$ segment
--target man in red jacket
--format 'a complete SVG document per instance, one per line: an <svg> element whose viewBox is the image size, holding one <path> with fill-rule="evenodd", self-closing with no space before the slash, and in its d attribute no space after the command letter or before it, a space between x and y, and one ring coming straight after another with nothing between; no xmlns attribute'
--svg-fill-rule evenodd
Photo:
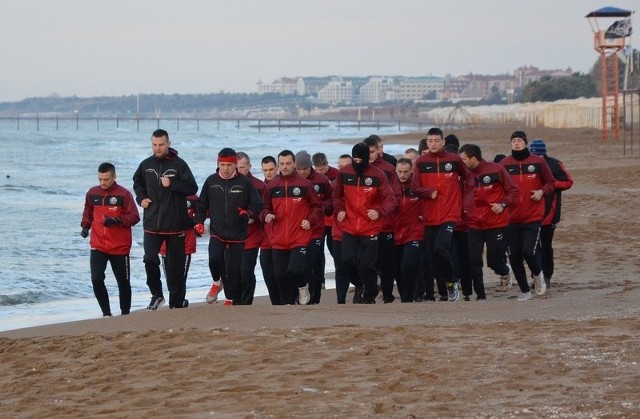
<svg viewBox="0 0 640 419"><path fill-rule="evenodd" d="M509 209L516 203L519 191L508 172L499 164L485 161L482 157L480 146L472 144L465 144L460 149L460 157L472 174L475 180L475 187L472 210L466 215L469 223L468 243L471 281L478 300L486 300L483 278L483 250L486 242L486 252L487 264L500 278L500 291L506 292L511 288L512 284L510 272L505 259L506 245L505 230L509 223Z"/></svg>
<svg viewBox="0 0 640 419"><path fill-rule="evenodd" d="M440 287L445 286L447 290L447 300L456 302L460 296L455 272L451 255L451 242L456 224L460 222L463 209L470 210L474 182L472 177L459 155L444 150L445 142L442 130L438 128L431 128L427 134L426 144L428 151L416 160L416 166L413 174L412 189L419 196L424 198L422 215L425 228L425 245L429 263L433 270Z"/></svg>
<svg viewBox="0 0 640 419"><path fill-rule="evenodd" d="M110 262L115 277L118 285L121 315L129 315L131 304L130 268L129 254L132 243L131 227L141 220L132 194L125 188L116 183L116 170L114 165L110 163L102 163L98 168L98 176L99 186L92 187L86 194L81 224L82 229L80 234L85 239L91 233L90 244L91 248L90 259L91 280L95 296L104 316L111 316L108 292L105 286L105 273L107 262Z"/></svg>
<svg viewBox="0 0 640 419"><path fill-rule="evenodd" d="M547 155L547 147L543 140L539 139L534 139L529 147L531 152L536 155L543 157L547 163L555 179L555 190L553 194L545 196L545 214L540 233L539 250L538 254L541 258L541 265L546 287L550 287L551 279L554 272L554 253L552 244L556 227L561 217L561 213L562 191L570 189L573 185L573 180L561 161Z"/></svg>
<svg viewBox="0 0 640 419"><path fill-rule="evenodd" d="M376 267L378 260L378 236L383 226L383 218L393 212L397 204L388 179L384 172L369 163L369 147L363 143L357 143L352 150L353 163L340 169L340 173L336 181L333 197L336 221L341 224L343 231L342 247L341 252L344 265L349 277L350 281L356 285L356 290L354 296L354 303L374 304L378 293Z"/></svg>
<svg viewBox="0 0 640 419"><path fill-rule="evenodd" d="M311 297L310 304L319 304L321 296L321 292L324 281L324 269L325 265L324 254L324 249L325 219L323 216L323 222L315 226L312 231L311 240L307 248L307 261L306 276L309 281L309 288ZM333 214L332 192L332 187L329 179L324 175L315 171L312 166L312 160L310 155L304 149L295 155L295 166L299 175L313 184L314 190L317 194L322 206L323 215L326 216Z"/></svg>
<svg viewBox="0 0 640 419"><path fill-rule="evenodd" d="M413 165L411 160L403 157L397 160L396 171L402 191L395 217L395 231L394 231L396 279L401 302L406 302L421 301L421 288L417 288L421 279L421 244L424 238L424 228L420 219L422 203L411 189L411 180Z"/></svg>
<svg viewBox="0 0 640 419"><path fill-rule="evenodd" d="M507 240L509 247L509 258L513 272L521 291L518 301L527 301L533 298L531 294L524 265L525 260L530 270L534 281L536 294L543 295L546 290L546 285L540 274L542 270L539 259L536 254L536 250L545 209L545 202L543 197L553 193L555 180L547 164L543 158L531 154L527 146L526 132L516 131L511 134L511 154L499 162L509 173L519 189L518 201L510 212L509 225L507 229Z"/></svg>
<svg viewBox="0 0 640 419"><path fill-rule="evenodd" d="M254 298L256 283L255 269L258 255L259 248L264 238L264 228L258 219L250 219L248 226L248 235L247 240L244 245L244 251L242 257L240 273L241 295L240 305L251 305ZM247 177L257 190L262 198L265 188L265 183L261 180L252 175L250 158L247 153L239 151L237 154L237 169L239 173Z"/></svg>
<svg viewBox="0 0 640 419"><path fill-rule="evenodd" d="M313 228L323 223L322 212L320 202L311 182L301 177L295 170L295 156L291 150L282 150L278 156L279 175L267 184L264 199L264 209L261 215L261 220L266 224L273 223L271 240L274 275L278 284L280 295L280 304L285 305L295 304L296 296L300 305L309 304L310 298L308 283L304 275L306 263L307 248L312 236Z"/></svg>

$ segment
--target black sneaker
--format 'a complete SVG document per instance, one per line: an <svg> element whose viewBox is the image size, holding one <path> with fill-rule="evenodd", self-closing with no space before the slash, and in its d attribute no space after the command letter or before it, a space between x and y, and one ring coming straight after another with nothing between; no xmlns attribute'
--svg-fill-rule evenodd
<svg viewBox="0 0 640 419"><path fill-rule="evenodd" d="M147 308L147 310L151 311L155 311L161 306L165 303L165 299L161 296L160 297L152 296L151 300Z"/></svg>
<svg viewBox="0 0 640 419"><path fill-rule="evenodd" d="M364 287L363 285L359 285L355 287L355 289L353 299L353 304L362 304L363 302L363 295Z"/></svg>
<svg viewBox="0 0 640 419"><path fill-rule="evenodd" d="M471 297L467 295L466 294L463 298L464 301L471 301Z"/></svg>

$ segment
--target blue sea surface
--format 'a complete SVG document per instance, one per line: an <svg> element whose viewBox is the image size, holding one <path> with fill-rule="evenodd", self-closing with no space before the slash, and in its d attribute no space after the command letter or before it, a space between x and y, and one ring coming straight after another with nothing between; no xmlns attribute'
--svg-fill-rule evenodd
<svg viewBox="0 0 640 419"><path fill-rule="evenodd" d="M0 225L0 331L40 325L101 317L101 312L93 294L89 274L89 244L79 234L85 194L90 187L97 185L97 166L106 161L115 163L118 183L132 191L132 176L140 162L151 154L150 135L158 126L156 121L141 121L139 129L134 121L100 121L81 121L77 128L75 121L42 120L38 122L26 120L0 120L0 141L3 156L0 168L0 206L3 210ZM180 121L179 130L175 120L160 121L160 127L169 132L173 146L191 167L200 187L215 169L217 152L224 146L247 152L252 160L252 174L261 179L260 160L267 155L276 156L281 150L325 152L331 165L336 165L339 155L351 152L351 145L325 141L329 139L362 139L373 133L380 135L399 133L397 127L361 130L330 125L322 128L282 129L272 128L259 130L245 125L237 129L234 122L209 123ZM132 310L144 309L150 299L142 259L142 222L133 228L133 242L131 257ZM202 302L211 282L207 258L208 237L200 237L198 241L198 251L193 257L187 284L187 297L192 302ZM108 265L106 282L114 315L119 312L117 285ZM392 154L401 154L407 146L385 142L385 151ZM258 263L256 270L258 281L256 295L267 295ZM333 271L332 259L327 251L327 271Z"/></svg>

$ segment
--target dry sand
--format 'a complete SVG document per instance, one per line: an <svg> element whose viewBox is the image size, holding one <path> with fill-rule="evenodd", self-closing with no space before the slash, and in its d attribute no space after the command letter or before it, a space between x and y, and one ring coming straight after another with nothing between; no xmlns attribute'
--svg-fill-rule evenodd
<svg viewBox="0 0 640 419"><path fill-rule="evenodd" d="M640 290L638 284L640 261L640 193L640 165L637 156L622 158L622 140L602 142L599 131L587 129L556 130L540 128L527 130L530 138L545 138L551 155L562 159L576 183L563 197L563 218L555 235L556 271L549 293L530 302L517 303L515 287L507 294L495 292L497 278L487 272L484 279L489 292L487 302L389 304L337 306L333 291L326 291L319 306L271 307L263 297L250 307L195 304L185 310L138 312L126 316L30 328L0 333L1 355L0 416L5 417L160 417L298 417L640 417ZM453 131L465 142L478 143L487 157L509 152L509 135L516 127L479 127ZM385 142L415 145L422 134L387 137Z"/></svg>

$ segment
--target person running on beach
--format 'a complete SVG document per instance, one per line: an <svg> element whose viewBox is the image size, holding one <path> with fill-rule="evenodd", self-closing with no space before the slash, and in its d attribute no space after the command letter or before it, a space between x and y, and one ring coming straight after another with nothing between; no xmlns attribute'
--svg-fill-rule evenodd
<svg viewBox="0 0 640 419"><path fill-rule="evenodd" d="M505 259L506 249L505 230L509 223L509 211L517 202L519 191L508 172L499 164L485 161L482 157L480 146L472 144L465 144L460 149L460 156L467 167L471 172L475 180L475 188L472 208L468 216L469 224L468 241L470 272L470 278L477 300L485 300L486 296L483 278L483 252L486 243L486 252L487 266L500 276L500 291L505 292L511 288L512 281L509 269Z"/></svg>
<svg viewBox="0 0 640 419"><path fill-rule="evenodd" d="M384 216L391 215L398 205L386 174L381 170L369 163L370 149L365 143L357 143L352 150L352 164L342 168L336 182L333 197L337 223L341 223L343 232L342 241L342 260L351 282L356 286L353 303L374 304L378 293L376 268L378 261L379 242L378 237L382 229Z"/></svg>
<svg viewBox="0 0 640 419"><path fill-rule="evenodd" d="M545 213L540 232L539 250L538 254L541 259L541 265L546 287L549 288L554 271L554 253L552 244L555 230L561 216L561 199L562 191L570 189L573 185L573 180L560 160L548 156L546 145L542 139L534 139L529 148L531 153L543 157L547 163L555 179L555 189L554 193L545 196Z"/></svg>
<svg viewBox="0 0 640 419"><path fill-rule="evenodd" d="M323 214L323 222L315 226L312 233L311 239L307 248L307 268L305 274L309 281L309 289L311 297L309 304L319 304L321 296L321 292L324 281L324 270L325 266L324 253L324 236L325 232L324 223L325 217L333 215L332 190L331 182L326 176L315 171L312 166L311 156L304 149L295 155L295 164L296 170L301 177L311 182L316 193L321 203Z"/></svg>
<svg viewBox="0 0 640 419"><path fill-rule="evenodd" d="M420 197L424 197L422 217L425 227L425 234L426 252L437 281L446 288L448 301L457 301L460 295L451 255L451 242L456 224L460 222L463 209L469 211L473 189L473 178L459 156L444 150L445 143L442 130L438 128L431 128L427 134L426 145L428 151L417 159L412 181L412 189Z"/></svg>
<svg viewBox="0 0 640 419"><path fill-rule="evenodd" d="M546 285L541 276L542 269L536 253L541 226L545 211L545 205L544 196L552 194L555 189L555 179L549 167L543 158L531 154L527 146L527 137L525 131L514 131L510 138L512 153L500 162L512 177L519 189L518 202L510 212L509 223L507 230L507 240L509 248L509 258L513 273L521 291L517 301L526 301L532 299L524 264L525 260L532 274L536 295L543 295L546 291Z"/></svg>
<svg viewBox="0 0 640 419"><path fill-rule="evenodd" d="M118 286L121 315L130 314L131 302L130 269L130 251L132 243L132 236L131 227L139 222L140 218L132 194L116 182L116 170L113 164L105 162L98 166L98 179L99 185L91 188L86 194L81 223L81 237L86 238L90 233L90 268L93 291L104 316L112 316L111 312L108 293L105 284L105 271L109 261Z"/></svg>
<svg viewBox="0 0 640 419"><path fill-rule="evenodd" d="M162 289L159 252L162 244L166 242L166 279L169 292L169 308L183 308L189 306L186 298L186 287L184 268L186 258L185 249L185 230L193 227L193 222L189 217L187 211L186 197L197 193L198 185L187 163L178 156L178 152L172 148L168 132L159 128L150 136L153 155L142 161L133 176L133 187L137 202L143 209L144 249L144 260L148 286L152 297L147 309L153 311L165 303Z"/></svg>
<svg viewBox="0 0 640 419"><path fill-rule="evenodd" d="M369 164L383 171L387 177L397 203L401 198L402 193L399 180L395 170L395 165L383 159L382 140L377 135L371 135L362 142L369 147ZM392 303L395 299L393 294L395 274L395 266L392 258L379 258L377 266L380 278L380 285L384 303ZM392 212L384 216L382 228L378 238L379 248L379 254L388 255L393 254L395 247L394 243L395 213L396 206Z"/></svg>
<svg viewBox="0 0 640 419"><path fill-rule="evenodd" d="M204 235L204 220L210 218L210 237L208 249L209 255L209 267L213 282L210 290L206 296L206 302L211 304L217 302L218 295L224 286L225 299L224 306L240 305L242 300L241 276L240 271L245 242L248 236L248 222L257 218L263 207L263 201L257 189L249 179L237 171L237 153L232 148L224 148L219 151L217 158L217 171L205 180L196 206L195 225L196 233Z"/></svg>
<svg viewBox="0 0 640 419"><path fill-rule="evenodd" d="M274 273L280 292L280 304L285 305L295 304L297 296L299 304L304 305L309 304L310 296L308 283L305 273L307 247L312 237L313 228L323 223L321 204L311 182L301 177L295 170L295 156L291 150L282 150L278 156L279 175L268 183L265 194L264 207L260 219L266 224L272 224L273 234L271 239Z"/></svg>
<svg viewBox="0 0 640 419"><path fill-rule="evenodd" d="M332 223L332 228L331 228L333 252L335 271L336 297L338 304L345 304L350 282L351 282L344 266L342 259L342 239L343 233L342 228L342 224L337 221L337 214L334 208L334 212L331 217ZM352 157L348 154L342 154L338 160L338 170L352 164ZM337 179L332 182L332 188L334 189L337 182Z"/></svg>
<svg viewBox="0 0 640 419"><path fill-rule="evenodd" d="M273 224L263 224L264 236L260 248L259 260L263 275L264 280L269 296L272 305L280 305L280 293L278 285L273 272L273 263L271 242L273 234ZM266 191L266 184L273 180L277 175L277 161L273 156L267 155L261 161L261 169L263 174L265 185L262 197L264 202L264 195Z"/></svg>
<svg viewBox="0 0 640 419"><path fill-rule="evenodd" d="M197 248L196 231L192 228L188 228L185 232L185 254L184 277L185 284L187 280L191 262L192 254L196 253ZM187 196L187 213L190 219L193 219L195 214L195 207L198 196L196 195ZM162 265L166 278L167 273L166 268L166 243L163 243L160 249L160 255L162 259Z"/></svg>
<svg viewBox="0 0 640 419"><path fill-rule="evenodd" d="M264 239L264 229L257 216L256 219L250 219L248 226L248 236L244 246L244 250L242 258L240 274L241 292L241 296L240 305L251 305L254 298L256 283L255 269L260 246ZM250 157L246 153L239 151L237 154L238 164L237 171L249 179L262 197L266 188L264 182L252 175Z"/></svg>
<svg viewBox="0 0 640 419"><path fill-rule="evenodd" d="M411 189L411 180L413 168L413 162L407 158L399 158L395 168L400 183L402 192L395 218L395 227L394 232L396 280L401 302L414 302L416 287L421 279L421 243L424 238L424 228L420 219L422 203ZM419 292L418 299L422 298Z"/></svg>

